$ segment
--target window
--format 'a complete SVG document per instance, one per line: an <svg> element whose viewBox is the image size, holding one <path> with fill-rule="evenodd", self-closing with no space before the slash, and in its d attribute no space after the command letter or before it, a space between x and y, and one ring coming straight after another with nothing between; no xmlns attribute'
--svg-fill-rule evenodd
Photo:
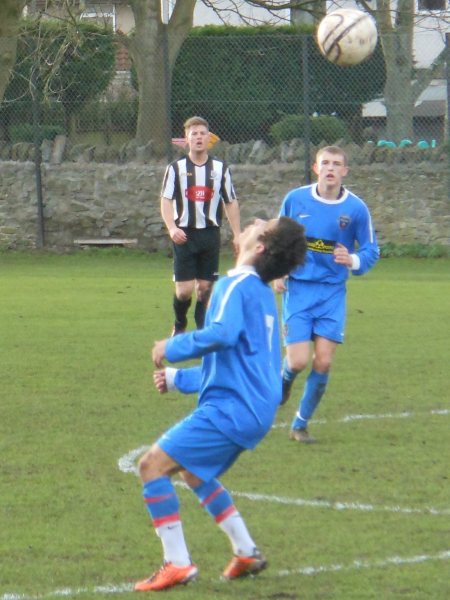
<svg viewBox="0 0 450 600"><path fill-rule="evenodd" d="M445 11L446 9L447 0L418 0L418 9L421 11Z"/></svg>
<svg viewBox="0 0 450 600"><path fill-rule="evenodd" d="M115 32L116 26L116 19L115 6L114 4L102 3L94 4L96 3L86 2L84 7L84 11L80 15L83 20L91 20L99 24L109 24Z"/></svg>

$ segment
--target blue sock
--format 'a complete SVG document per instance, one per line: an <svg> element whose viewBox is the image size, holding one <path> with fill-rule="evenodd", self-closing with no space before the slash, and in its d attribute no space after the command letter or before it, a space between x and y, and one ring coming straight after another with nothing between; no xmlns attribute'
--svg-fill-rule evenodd
<svg viewBox="0 0 450 600"><path fill-rule="evenodd" d="M309 421L318 405L325 391L329 376L328 373L319 373L313 370L312 369L305 382L303 395L300 401L299 409L292 423L292 429L306 429Z"/></svg>
<svg viewBox="0 0 450 600"><path fill-rule="evenodd" d="M143 485L143 497L154 526L156 528L171 522L180 521L179 510L179 500L176 494L175 489L169 477L165 476L148 482Z"/></svg>
<svg viewBox="0 0 450 600"><path fill-rule="evenodd" d="M292 383L298 374L298 372L293 371L289 369L287 361L287 360L286 356L283 360L282 373L282 379L286 382L290 384Z"/></svg>
<svg viewBox="0 0 450 600"><path fill-rule="evenodd" d="M214 479L203 483L199 486L193 489L201 504L205 509L214 519L218 524L231 514L237 511L231 496L218 480Z"/></svg>

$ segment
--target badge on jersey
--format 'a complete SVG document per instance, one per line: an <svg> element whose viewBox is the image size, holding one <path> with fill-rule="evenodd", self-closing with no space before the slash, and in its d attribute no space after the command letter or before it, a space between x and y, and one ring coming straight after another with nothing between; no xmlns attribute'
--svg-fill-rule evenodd
<svg viewBox="0 0 450 600"><path fill-rule="evenodd" d="M340 229L346 229L350 223L351 222L351 218L350 217L345 215L341 215L339 219L339 225Z"/></svg>

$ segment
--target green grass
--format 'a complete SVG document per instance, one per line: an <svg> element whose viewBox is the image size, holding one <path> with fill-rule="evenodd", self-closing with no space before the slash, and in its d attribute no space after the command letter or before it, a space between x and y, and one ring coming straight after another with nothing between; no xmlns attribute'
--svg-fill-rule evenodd
<svg viewBox="0 0 450 600"><path fill-rule="evenodd" d="M179 487L185 533L201 576L195 584L165 593L164 597L203 600L240 598L251 600L447 600L450 596L450 526L448 346L450 295L450 261L441 259L389 258L381 261L369 275L349 281L347 340L337 353L328 391L310 428L320 443L310 447L295 445L287 439L288 428L304 378L296 380L294 397L280 411L275 428L255 451L246 453L222 481L236 495L235 500L256 540L268 557L271 567L256 579L225 584L218 578L231 554L227 539L198 506L192 494ZM153 341L166 336L172 325L171 261L166 256L129 251L98 250L67 255L0 253L0 600L24 598L51 598L64 588L66 598L102 598L106 592L97 586L111 586L115 598L137 597L126 587L160 565L161 549L142 504L139 479L118 469L117 460L132 450L151 443L170 424L188 412L196 400L174 394L160 396L153 390L150 351ZM323 571L304 574L307 566ZM344 419L353 414L374 418Z"/></svg>

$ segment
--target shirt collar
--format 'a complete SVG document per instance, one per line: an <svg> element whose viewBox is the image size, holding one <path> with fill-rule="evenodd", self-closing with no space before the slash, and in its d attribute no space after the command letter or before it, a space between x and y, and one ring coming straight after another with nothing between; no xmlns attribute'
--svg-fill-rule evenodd
<svg viewBox="0 0 450 600"><path fill-rule="evenodd" d="M228 276L234 276L247 273L247 274L251 274L255 275L259 277L253 265L241 265L241 266L230 269L227 273Z"/></svg>

